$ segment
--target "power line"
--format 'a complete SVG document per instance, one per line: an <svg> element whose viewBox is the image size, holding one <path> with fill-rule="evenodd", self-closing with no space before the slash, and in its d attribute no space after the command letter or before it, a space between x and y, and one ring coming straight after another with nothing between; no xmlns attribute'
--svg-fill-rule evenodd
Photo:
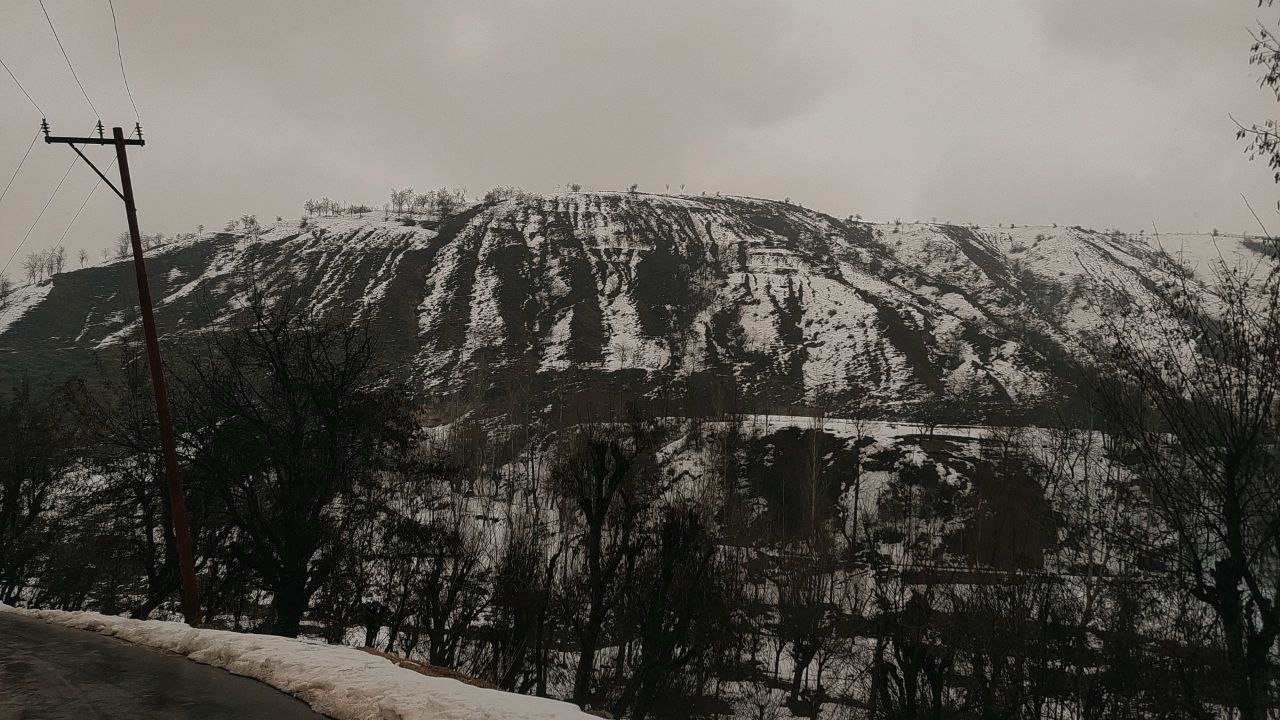
<svg viewBox="0 0 1280 720"><path fill-rule="evenodd" d="M77 161L74 157L71 163L45 203L36 219L29 228L27 232L11 254L5 265L0 271L1 276L7 271L13 260L29 238L37 224L41 219Z"/></svg>
<svg viewBox="0 0 1280 720"><path fill-rule="evenodd" d="M40 138L40 133L38 130L31 143L22 157L17 167L4 188L0 193L0 203L1 203L12 185L23 165L35 143Z"/></svg>
<svg viewBox="0 0 1280 720"><path fill-rule="evenodd" d="M38 0L40 5L57 43L62 52L73 77L94 114L96 118L100 118L100 115L93 104L80 80L58 35L43 0Z"/></svg>
<svg viewBox="0 0 1280 720"><path fill-rule="evenodd" d="M73 159L39 213L22 239L14 249L5 264L0 270L0 277L6 272L18 253L27 241L54 198L64 183L76 161ZM60 237L59 244L64 239L102 181L100 177L94 185ZM38 132L23 157L6 187L0 194L0 201L5 196L39 136ZM108 171L113 167L119 157L113 158L107 167ZM137 133L137 129L130 136Z"/></svg>
<svg viewBox="0 0 1280 720"><path fill-rule="evenodd" d="M111 11L117 47L117 52L123 81L131 103L135 112L135 116L140 122L140 114L134 99L128 82L122 55L121 44L117 21L112 0L107 0Z"/></svg>
<svg viewBox="0 0 1280 720"><path fill-rule="evenodd" d="M4 62L2 58L0 58L0 66L2 66L13 80L18 87L43 118L45 114L43 111L26 90L10 69Z"/></svg>

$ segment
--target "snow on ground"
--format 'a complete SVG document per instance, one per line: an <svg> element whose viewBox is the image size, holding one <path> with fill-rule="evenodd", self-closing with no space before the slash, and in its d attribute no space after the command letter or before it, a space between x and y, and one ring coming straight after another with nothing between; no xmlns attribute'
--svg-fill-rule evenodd
<svg viewBox="0 0 1280 720"><path fill-rule="evenodd" d="M450 720L477 719L582 720L591 717L570 703L474 687L449 678L430 677L396 666L387 660L351 647L328 645L296 639L193 628L175 622L134 620L88 612L38 611L16 609L0 603L0 611L23 613L60 625L96 632L141 646L173 652L198 662L259 680L307 703L316 711L340 720Z"/></svg>
<svg viewBox="0 0 1280 720"><path fill-rule="evenodd" d="M51 292L53 283L49 282L33 283L15 288L7 298L0 305L0 333L4 332L27 312L33 308Z"/></svg>
<svg viewBox="0 0 1280 720"><path fill-rule="evenodd" d="M1262 259L1262 255L1248 248L1245 244L1246 237L1256 241L1262 240L1252 235L1223 235L1215 236L1203 233L1161 233L1158 238L1153 237L1149 239L1150 244L1163 249L1171 255L1189 264L1203 280L1212 280L1217 262L1223 262L1232 267L1242 267L1256 263Z"/></svg>

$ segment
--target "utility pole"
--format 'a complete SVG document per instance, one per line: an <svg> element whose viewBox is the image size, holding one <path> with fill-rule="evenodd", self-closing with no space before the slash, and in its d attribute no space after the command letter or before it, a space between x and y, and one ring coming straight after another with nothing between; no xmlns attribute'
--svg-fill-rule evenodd
<svg viewBox="0 0 1280 720"><path fill-rule="evenodd" d="M114 127L112 139L105 138L101 120L97 124L98 137L50 137L48 123L45 119L41 124L47 143L68 144L124 202L132 246L134 265L156 410L167 475L167 482L172 527L176 545L181 579L183 616L188 625L195 626L200 622L199 605L189 524L158 341L158 337L143 255L143 251L127 158L127 145L144 146L140 124L135 125L136 139L126 139L121 127ZM81 151L76 145L115 145L120 177L119 190Z"/></svg>

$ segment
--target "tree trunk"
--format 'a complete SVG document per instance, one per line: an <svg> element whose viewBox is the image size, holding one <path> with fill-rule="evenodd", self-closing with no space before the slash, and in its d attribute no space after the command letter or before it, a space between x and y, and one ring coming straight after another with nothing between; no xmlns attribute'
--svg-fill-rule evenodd
<svg viewBox="0 0 1280 720"><path fill-rule="evenodd" d="M1222 625L1225 649L1230 670L1232 695L1241 720L1266 720L1267 710L1268 669L1267 656L1269 645L1263 648L1260 659L1256 650L1257 633L1249 624L1244 616L1243 600L1241 596L1239 564L1228 558L1218 562L1213 571L1212 603Z"/></svg>
<svg viewBox="0 0 1280 720"><path fill-rule="evenodd" d="M299 634L301 621L309 603L309 595L305 576L300 577L293 576L282 579L273 589L273 597L271 607L271 618L265 633L287 637L295 637Z"/></svg>
<svg viewBox="0 0 1280 720"><path fill-rule="evenodd" d="M812 657L806 653L802 656L796 656L793 660L792 676L790 686L789 698L793 703L799 699L803 679Z"/></svg>
<svg viewBox="0 0 1280 720"><path fill-rule="evenodd" d="M883 633L877 628L876 644L871 665L871 683L868 701L868 718L876 719L879 706L881 687L884 681L884 655L886 643Z"/></svg>
<svg viewBox="0 0 1280 720"><path fill-rule="evenodd" d="M585 708L588 701L594 669L594 659L597 649L600 633L605 617L605 595L606 591L604 574L601 564L601 540L603 520L596 522L588 528L587 539L587 563L590 587L590 606L587 619L580 638L580 655L575 674L573 702Z"/></svg>
<svg viewBox="0 0 1280 720"><path fill-rule="evenodd" d="M1230 668L1232 695L1241 720L1267 720L1268 667L1265 648L1258 659L1259 652L1251 652L1259 644L1246 627L1238 607L1226 609L1221 615L1228 662Z"/></svg>
<svg viewBox="0 0 1280 720"><path fill-rule="evenodd" d="M589 696L594 667L594 658L599 637L599 623L596 619L596 613L593 608L581 638L579 661L575 673L573 696L573 702L581 707L586 707Z"/></svg>
<svg viewBox="0 0 1280 720"><path fill-rule="evenodd" d="M154 588L130 614L131 618L142 620L148 619L151 613L170 595L179 588L179 580L176 574L166 573L163 582L157 582L158 587Z"/></svg>

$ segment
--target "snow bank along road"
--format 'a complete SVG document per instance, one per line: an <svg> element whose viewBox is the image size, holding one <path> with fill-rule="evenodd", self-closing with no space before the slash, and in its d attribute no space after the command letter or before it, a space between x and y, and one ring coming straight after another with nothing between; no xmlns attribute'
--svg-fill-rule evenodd
<svg viewBox="0 0 1280 720"><path fill-rule="evenodd" d="M279 637L190 628L179 623L133 620L87 612L27 611L0 605L0 720L15 718L173 717L184 718L317 718L316 712L341 720L589 720L574 704L474 687L449 678L427 677L357 649ZM134 694L148 693L154 706L151 716L119 704L121 710L95 715L89 690L74 683L84 674L104 686L103 696L123 704ZM71 694L65 714L24 714L20 708L23 693ZM220 675L226 684L195 687L188 696L184 672ZM201 663L259 680L310 705L314 713L265 686L195 663ZM199 707L222 695L221 712L198 712ZM258 705L241 686L257 688L267 700ZM110 686L112 675L133 676L124 688ZM145 663L177 663L155 676ZM131 647L78 629L111 636L140 647ZM105 646L119 653L113 657L93 656ZM38 665L46 654L58 659L55 666ZM194 661L159 653L152 650L170 651ZM38 676L39 667L47 668L49 677ZM271 698L286 707L266 704ZM25 676L28 686L15 685Z"/></svg>
<svg viewBox="0 0 1280 720"><path fill-rule="evenodd" d="M316 720L323 718L301 702L259 682L190 661L176 655L120 642L94 633L58 626L21 613L0 611L0 720L95 720L101 718L181 718L194 720L234 718L273 720Z"/></svg>

